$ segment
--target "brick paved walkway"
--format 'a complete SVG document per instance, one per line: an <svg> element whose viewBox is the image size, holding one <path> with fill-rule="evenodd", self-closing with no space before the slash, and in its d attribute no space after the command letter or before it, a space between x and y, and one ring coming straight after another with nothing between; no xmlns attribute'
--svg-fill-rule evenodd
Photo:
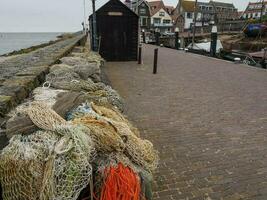
<svg viewBox="0 0 267 200"><path fill-rule="evenodd" d="M241 199L256 200L267 200L267 75L266 71L241 65L237 65L223 61L163 48L159 48L159 68L157 76L152 74L153 46L147 45L144 48L144 65L138 66L135 62L115 63L107 63L105 70L113 86L126 99L126 115L143 131L143 137L150 139L159 151L161 159L158 171L155 175L156 182L154 187L155 195L155 200L184 199L209 200L214 199L233 200Z"/></svg>

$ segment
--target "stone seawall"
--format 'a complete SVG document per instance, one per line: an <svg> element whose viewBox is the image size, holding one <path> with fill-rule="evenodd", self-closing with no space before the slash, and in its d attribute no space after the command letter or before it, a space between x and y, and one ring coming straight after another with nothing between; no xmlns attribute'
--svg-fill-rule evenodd
<svg viewBox="0 0 267 200"><path fill-rule="evenodd" d="M72 38L61 41L54 44L38 50L12 58L0 63L0 122L3 123L6 114L15 106L27 97L32 90L39 85L44 81L45 75L49 70L49 66L55 63L62 57L70 52L76 44L84 42L85 35L77 35Z"/></svg>
<svg viewBox="0 0 267 200"><path fill-rule="evenodd" d="M1 128L5 126L6 116L7 113L26 98L28 97L32 90L44 82L45 76L49 71L49 67L55 63L57 63L60 58L66 55L71 52L73 48L77 45L83 45L86 40L86 35L76 35L71 38L58 42L54 44L37 50L29 53L20 55L2 62L0 64L0 146L4 145L7 140L5 134L1 133Z"/></svg>

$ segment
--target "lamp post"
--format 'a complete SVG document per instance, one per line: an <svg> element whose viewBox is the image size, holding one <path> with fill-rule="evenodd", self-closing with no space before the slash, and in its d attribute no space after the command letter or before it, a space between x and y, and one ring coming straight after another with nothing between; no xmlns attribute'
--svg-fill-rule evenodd
<svg viewBox="0 0 267 200"><path fill-rule="evenodd" d="M193 28L193 32L192 43L192 47L194 47L195 41L196 27L196 23L198 12L197 5L198 7L198 0L195 0L194 11L194 15Z"/></svg>
<svg viewBox="0 0 267 200"><path fill-rule="evenodd" d="M146 30L142 29L142 33L143 43L146 43L145 35L145 31Z"/></svg>
<svg viewBox="0 0 267 200"><path fill-rule="evenodd" d="M92 11L93 9L92 19L93 23L92 24L92 30L93 28L92 33L93 34L92 37L93 41L92 42L93 46L92 44L93 48L91 49L94 51L97 51L97 28L96 19L95 4L95 0L92 0Z"/></svg>
<svg viewBox="0 0 267 200"><path fill-rule="evenodd" d="M178 50L180 46L179 41L179 29L177 26L175 29L175 49L177 49Z"/></svg>
<svg viewBox="0 0 267 200"><path fill-rule="evenodd" d="M216 56L217 42L218 35L217 34L217 27L215 24L212 28L211 35L211 39L210 54L213 58L214 57Z"/></svg>

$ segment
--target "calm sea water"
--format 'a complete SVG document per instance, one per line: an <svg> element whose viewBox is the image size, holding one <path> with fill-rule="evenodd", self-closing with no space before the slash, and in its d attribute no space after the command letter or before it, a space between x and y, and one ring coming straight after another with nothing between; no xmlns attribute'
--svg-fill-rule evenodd
<svg viewBox="0 0 267 200"><path fill-rule="evenodd" d="M63 34L61 33L1 33L0 31L0 55L11 52L15 50L19 50L21 49L30 47L34 45L38 45L49 41L51 40L55 40L57 36Z"/></svg>

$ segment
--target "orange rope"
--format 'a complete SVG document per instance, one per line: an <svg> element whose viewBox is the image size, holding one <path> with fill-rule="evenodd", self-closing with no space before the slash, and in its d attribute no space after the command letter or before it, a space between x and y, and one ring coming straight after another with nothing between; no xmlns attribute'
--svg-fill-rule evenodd
<svg viewBox="0 0 267 200"><path fill-rule="evenodd" d="M105 170L106 179L103 188L102 188L100 200L140 200L140 194L141 190L140 181L136 174L128 167L124 167L123 164L119 163L117 167L118 168L110 167L111 168Z"/></svg>

